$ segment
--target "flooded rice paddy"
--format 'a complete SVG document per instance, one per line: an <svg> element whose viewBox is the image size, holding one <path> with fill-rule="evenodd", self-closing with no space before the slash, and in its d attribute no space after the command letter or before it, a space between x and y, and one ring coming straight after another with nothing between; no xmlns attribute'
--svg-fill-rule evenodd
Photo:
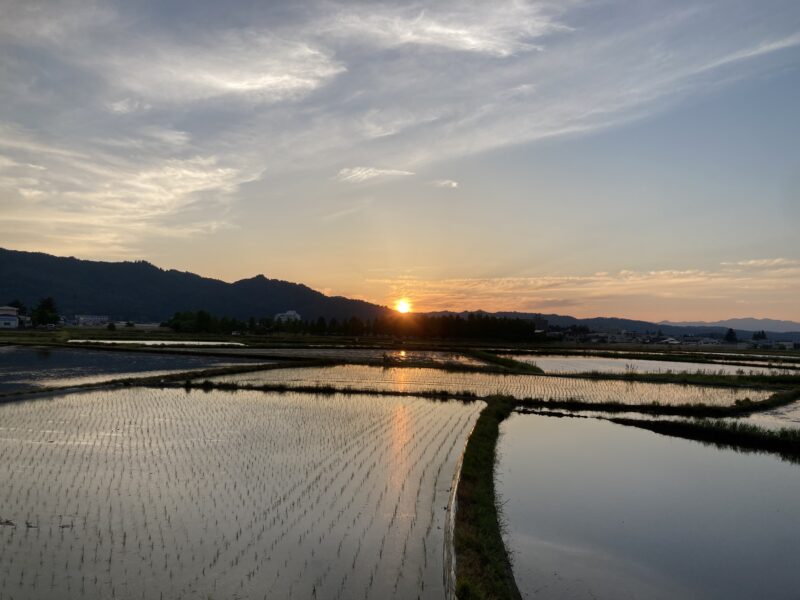
<svg viewBox="0 0 800 600"><path fill-rule="evenodd" d="M502 356L538 366L547 373L556 373L560 374L597 372L608 373L652 373L679 372L735 375L792 373L793 371L780 367L746 366L718 363L696 363L675 361L581 356L508 354Z"/></svg>
<svg viewBox="0 0 800 600"><path fill-rule="evenodd" d="M766 411L753 413L743 418L737 419L739 422L752 424L769 429L779 429L783 428L800 429L800 402L795 402L787 405L782 406Z"/></svg>
<svg viewBox="0 0 800 600"><path fill-rule="evenodd" d="M460 353L443 351L401 350L395 350L367 348L247 348L245 349L225 349L221 353L234 356L240 354L245 354L249 356L261 356L272 358L312 359L325 359L345 361L366 362L381 364L385 359L393 362L455 364L473 366L487 366L484 362Z"/></svg>
<svg viewBox="0 0 800 600"><path fill-rule="evenodd" d="M502 426L498 487L507 524L507 542L513 555L515 577L524 598L569 599L610 598L707 598L711 599L796 598L800 587L800 514L796 508L800 490L800 468L770 455L746 454L595 420L566 419L514 414Z"/></svg>
<svg viewBox="0 0 800 600"><path fill-rule="evenodd" d="M563 377L545 377L533 375L508 375L489 373L455 372L423 368L384 368L360 365L340 365L329 367L286 368L208 378L212 381L254 385L277 384L293 387L310 386L331 386L364 390L414 392L442 390L452 393L467 391L483 396L502 394L522 398L569 400L574 399L590 402L619 402L629 404L640 404L644 403L729 405L746 398L756 401L768 398L772 392L752 389L703 387L699 386L582 379Z"/></svg>
<svg viewBox="0 0 800 600"><path fill-rule="evenodd" d="M122 339L70 339L67 343L76 344L124 345L148 346L199 347L238 347L245 346L245 344L236 342L206 341L195 341L178 339L170 340L152 340Z"/></svg>
<svg viewBox="0 0 800 600"><path fill-rule="evenodd" d="M73 598L443 598L443 563L445 512L456 463L483 403L444 403L412 398L380 398L351 395L324 396L251 392L186 392L182 390L128 389L70 394L0 405L0 548L0 598L68 599Z"/></svg>
<svg viewBox="0 0 800 600"><path fill-rule="evenodd" d="M263 363L268 361L251 361L247 359L132 352L93 351L88 349L26 346L0 346L0 393L41 389L47 387L75 385L99 382L128 377L158 375L239 364Z"/></svg>

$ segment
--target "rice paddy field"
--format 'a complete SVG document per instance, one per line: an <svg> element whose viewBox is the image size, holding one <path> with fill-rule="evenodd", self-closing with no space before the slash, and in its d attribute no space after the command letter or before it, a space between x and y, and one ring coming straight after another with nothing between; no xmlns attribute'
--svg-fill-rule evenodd
<svg viewBox="0 0 800 600"><path fill-rule="evenodd" d="M128 377L165 375L180 372L241 364L257 364L270 362L235 358L130 352L93 350L74 348L23 346L0 346L0 393L23 391L33 391L44 388L95 383Z"/></svg>
<svg viewBox="0 0 800 600"><path fill-rule="evenodd" d="M778 366L772 367L760 366L764 363L755 363L747 366L719 363L697 363L660 360L653 360L586 356L535 355L505 354L501 356L537 366L546 372L562 374L595 372L610 373L625 373L629 372L650 373L679 372L736 375L754 374L763 375L793 373L793 370Z"/></svg>
<svg viewBox="0 0 800 600"><path fill-rule="evenodd" d="M152 340L130 339L69 339L68 343L77 345L84 344L111 345L110 346L122 345L139 346L156 346L179 347L242 347L246 344L235 342L209 341L202 341L186 340L178 338L171 340Z"/></svg>
<svg viewBox="0 0 800 600"><path fill-rule="evenodd" d="M232 356L244 354L248 356L261 356L269 358L314 359L325 359L345 361L381 363L386 359L394 362L450 364L456 364L480 367L486 366L484 362L463 354L454 352L438 351L375 349L371 348L247 348L245 349L225 349L221 352L215 352L216 355L222 353Z"/></svg>
<svg viewBox="0 0 800 600"><path fill-rule="evenodd" d="M738 421L755 425L769 429L778 429L785 428L800 429L800 401L766 411L754 413L738 420Z"/></svg>
<svg viewBox="0 0 800 600"><path fill-rule="evenodd" d="M483 403L436 402L415 398L381 398L346 395L329 396L132 388L67 394L0 405L0 548L0 595L1 599L137 598L443 598L446 512L456 464Z"/></svg>
<svg viewBox="0 0 800 600"><path fill-rule="evenodd" d="M502 424L499 447L498 488L506 525L506 544L513 556L515 577L523 598L573 599L618 598L795 599L800 589L800 549L800 513L796 507L800 491L800 468L773 455L739 452L592 419L561 419L532 415L513 415Z"/></svg>
<svg viewBox="0 0 800 600"><path fill-rule="evenodd" d="M746 398L756 401L768 398L773 392L753 389L695 386L689 385L596 380L562 377L545 377L533 375L507 375L492 373L454 372L423 368L385 368L361 365L338 365L329 367L284 368L208 378L212 381L251 385L277 384L291 387L312 386L330 386L363 390L407 392L442 390L452 393L467 391L482 396L500 394L523 398L568 400L573 399L589 402L617 402L629 404L641 403L730 405Z"/></svg>

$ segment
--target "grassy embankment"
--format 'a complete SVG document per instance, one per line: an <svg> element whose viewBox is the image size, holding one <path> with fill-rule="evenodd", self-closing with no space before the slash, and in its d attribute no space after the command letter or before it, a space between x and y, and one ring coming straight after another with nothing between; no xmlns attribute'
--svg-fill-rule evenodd
<svg viewBox="0 0 800 600"><path fill-rule="evenodd" d="M670 371L655 373L640 373L636 372L616 373L592 372L561 374L557 376L596 380L611 380L650 383L669 383L685 385L700 385L712 387L731 387L774 388L800 386L800 373L767 375L759 374L731 374L715 373Z"/></svg>
<svg viewBox="0 0 800 600"><path fill-rule="evenodd" d="M610 418L609 421L622 425L631 426L666 435L699 441L733 449L775 453L792 462L800 462L800 429L789 428L769 429L752 424L733 421L722 421L706 419L691 421L651 421L642 419Z"/></svg>
<svg viewBox="0 0 800 600"><path fill-rule="evenodd" d="M800 352L793 350L769 351L761 350L736 352L729 350L724 351L725 357L716 352L676 350L664 348L641 350L626 349L622 350L613 350L605 349L601 346L583 347L562 347L535 348L514 348L503 350L503 353L534 356L540 355L577 356L637 360L718 364L741 366L745 369L756 365L747 364L745 361L762 363L766 366L773 364L800 362Z"/></svg>
<svg viewBox="0 0 800 600"><path fill-rule="evenodd" d="M496 449L500 423L513 411L514 403L507 398L488 399L487 405L481 413L466 446L456 498L457 503L454 538L456 558L456 593L459 600L469 600L477 598L494 599L521 599L513 576L510 560L503 541L494 484Z"/></svg>
<svg viewBox="0 0 800 600"><path fill-rule="evenodd" d="M312 385L289 385L280 383L262 384L254 384L231 382L222 382L196 379L180 382L176 380L171 381L173 387L181 387L187 390L195 389L205 391L210 391L214 390L232 392L243 390L276 393L302 393L322 395L353 394L371 396L420 397L437 400L455 400L470 402L478 400L477 394L468 390L452 392L444 390L427 390L411 391L364 389L356 388L349 386L340 386L320 384ZM152 384L157 387L164 387L164 382L159 381Z"/></svg>
<svg viewBox="0 0 800 600"><path fill-rule="evenodd" d="M747 399L736 401L733 405L722 406L702 404L668 405L658 403L634 404L628 404L617 402L587 402L579 400L548 400L529 398L517 400L515 405L523 411L548 409L559 410L607 412L608 413L635 412L654 415L679 416L702 418L715 418L745 416L754 413L781 407L800 400L800 386L791 390L778 391L762 401L754 401Z"/></svg>

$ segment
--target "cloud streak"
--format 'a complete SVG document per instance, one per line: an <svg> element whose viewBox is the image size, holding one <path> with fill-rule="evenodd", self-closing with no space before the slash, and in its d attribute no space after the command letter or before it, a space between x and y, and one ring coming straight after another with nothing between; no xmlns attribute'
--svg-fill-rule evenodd
<svg viewBox="0 0 800 600"><path fill-rule="evenodd" d="M784 315L793 319L800 318L796 300L800 291L800 261L783 258L739 261L721 264L717 270L698 269L645 271L623 270L611 273L601 272L589 275L527 277L426 279L407 277L372 280L373 284L385 287L387 300L403 294L413 298L419 310L474 310L481 309L540 312L564 308L576 316L616 316L661 321L665 314L706 315L713 319L721 306L736 306L741 312L733 316L755 316Z"/></svg>
<svg viewBox="0 0 800 600"><path fill-rule="evenodd" d="M394 169L383 169L372 167L361 167L344 168L340 170L336 177L339 181L353 183L359 183L380 178L390 178L414 175L414 173L409 171Z"/></svg>
<svg viewBox="0 0 800 600"><path fill-rule="evenodd" d="M800 44L791 2L777 0L730 9L725 0L712 0L699 8L691 2L625 4L614 0L597 7L581 1L541 1L370 3L312 2L282 7L244 3L197 2L190 13L174 14L159 5L107 1L49 3L32 0L8 0L0 26L0 138L0 192L16 220L55 223L41 247L53 249L63 222L65 237L74 230L72 216L80 214L91 231L115 231L116 246L136 254L152 236L190 235L233 225L246 226L235 209L245 184L257 185L263 202L282 202L275 180L327 173L342 183L388 185L416 172L438 187L454 189L459 184L434 172L442 162L516 144L595 131L649 115L720 84L785 66L787 53ZM11 224L0 222L0 235L11 235Z"/></svg>

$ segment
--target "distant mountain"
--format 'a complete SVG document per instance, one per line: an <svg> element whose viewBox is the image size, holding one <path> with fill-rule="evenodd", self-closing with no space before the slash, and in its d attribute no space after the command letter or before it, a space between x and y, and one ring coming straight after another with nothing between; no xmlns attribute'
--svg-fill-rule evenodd
<svg viewBox="0 0 800 600"><path fill-rule="evenodd" d="M735 318L713 322L677 322L663 321L662 324L677 326L706 327L721 327L730 328L748 331L769 331L786 333L789 332L800 332L800 323L791 321L769 319L747 318Z"/></svg>
<svg viewBox="0 0 800 600"><path fill-rule="evenodd" d="M754 321L765 324L748 330L744 325L735 323L738 319L705 324L677 323L663 322L659 323L620 318L599 317L591 318L578 318L566 315L517 312L488 312L479 310L458 312L442 311L428 314L443 315L448 314L466 317L471 313L523 319L546 319L549 326L565 327L584 326L595 332L610 332L629 331L643 334L660 332L667 336L682 336L687 335L721 337L732 327L739 338L745 340L751 339L753 331L765 330L771 340L800 342L800 325L789 321L772 321L772 323L788 323L793 325L791 329L773 329L766 324L767 320L746 319L743 321Z"/></svg>
<svg viewBox="0 0 800 600"><path fill-rule="evenodd" d="M101 262L59 257L46 254L0 249L0 305L18 298L30 308L44 297L53 296L62 315L90 314L109 315L112 319L161 322L178 311L205 310L215 315L239 318L272 316L280 312L295 310L305 319L330 318L345 319L355 316L366 320L391 312L388 308L362 301L336 296L327 296L304 285L259 276L230 283L176 270L164 270L144 261L128 262Z"/></svg>

